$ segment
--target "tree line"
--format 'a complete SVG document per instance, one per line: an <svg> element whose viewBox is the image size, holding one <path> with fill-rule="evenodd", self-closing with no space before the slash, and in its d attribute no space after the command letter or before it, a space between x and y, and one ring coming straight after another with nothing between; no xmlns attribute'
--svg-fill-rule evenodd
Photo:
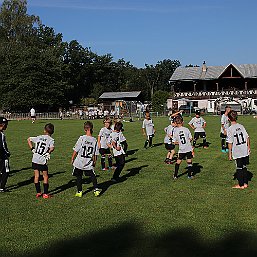
<svg viewBox="0 0 257 257"><path fill-rule="evenodd" d="M83 47L76 39L69 42L63 41L62 33L56 33L54 28L44 25L39 16L27 14L27 0L4 0L1 6L0 15L0 109L12 111L27 111L33 106L42 111L56 110L60 107L67 107L72 104L79 105L96 102L101 94L108 91L142 91L143 96L143 100L149 100L157 99L158 107L160 104L159 96L167 95L170 91L169 79L176 68L180 66L180 61L167 59L158 62L154 65L146 64L144 68L138 68L134 66L128 61L121 59L114 61L112 54L99 55L95 53L88 47Z"/></svg>

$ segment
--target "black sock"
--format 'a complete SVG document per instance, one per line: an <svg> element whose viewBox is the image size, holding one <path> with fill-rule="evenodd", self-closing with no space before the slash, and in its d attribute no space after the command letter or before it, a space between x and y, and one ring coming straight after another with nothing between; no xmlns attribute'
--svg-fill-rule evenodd
<svg viewBox="0 0 257 257"><path fill-rule="evenodd" d="M146 140L144 146L144 148L146 148L148 144L148 142L150 141Z"/></svg>
<svg viewBox="0 0 257 257"><path fill-rule="evenodd" d="M193 140L193 146L194 148L196 144L196 140Z"/></svg>
<svg viewBox="0 0 257 257"><path fill-rule="evenodd" d="M177 164L176 162L175 167L174 177L177 177L178 175L179 168L180 164Z"/></svg>
<svg viewBox="0 0 257 257"><path fill-rule="evenodd" d="M38 193L42 193L41 192L40 182L36 183L35 184L36 192Z"/></svg>
<svg viewBox="0 0 257 257"><path fill-rule="evenodd" d="M192 175L192 163L189 163L188 166L188 177L191 177Z"/></svg>
<svg viewBox="0 0 257 257"><path fill-rule="evenodd" d="M82 191L82 176L77 176L77 182L76 180L77 186L77 191L80 192Z"/></svg>
<svg viewBox="0 0 257 257"><path fill-rule="evenodd" d="M48 183L44 183L43 185L44 189L44 194L48 194L49 184Z"/></svg>
<svg viewBox="0 0 257 257"><path fill-rule="evenodd" d="M203 147L207 146L206 141L206 139L203 139Z"/></svg>

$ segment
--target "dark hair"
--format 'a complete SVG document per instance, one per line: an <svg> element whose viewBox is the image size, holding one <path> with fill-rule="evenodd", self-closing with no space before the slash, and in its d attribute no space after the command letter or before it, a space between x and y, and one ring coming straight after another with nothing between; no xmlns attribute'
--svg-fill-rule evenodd
<svg viewBox="0 0 257 257"><path fill-rule="evenodd" d="M8 120L4 117L0 117L0 124L8 125Z"/></svg>
<svg viewBox="0 0 257 257"><path fill-rule="evenodd" d="M176 116L174 119L174 123L178 124L182 124L183 122L183 118L180 116Z"/></svg>
<svg viewBox="0 0 257 257"><path fill-rule="evenodd" d="M238 117L237 112L233 110L232 110L228 113L228 117L230 121L236 121Z"/></svg>
<svg viewBox="0 0 257 257"><path fill-rule="evenodd" d="M54 125L51 123L47 123L49 124L46 124L44 128L47 133L51 135L54 133Z"/></svg>
<svg viewBox="0 0 257 257"><path fill-rule="evenodd" d="M123 124L121 122L117 122L114 127L114 130L119 131L121 131L123 127Z"/></svg>
<svg viewBox="0 0 257 257"><path fill-rule="evenodd" d="M93 123L89 121L88 121L84 123L84 128L85 132L86 130L90 130L91 133L93 133Z"/></svg>

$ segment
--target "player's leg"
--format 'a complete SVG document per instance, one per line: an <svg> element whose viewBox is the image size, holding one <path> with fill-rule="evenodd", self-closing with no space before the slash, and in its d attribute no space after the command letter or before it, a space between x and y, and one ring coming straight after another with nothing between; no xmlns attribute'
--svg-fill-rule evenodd
<svg viewBox="0 0 257 257"><path fill-rule="evenodd" d="M196 131L194 134L193 143L193 148L195 148L196 144L197 139L198 141L199 135Z"/></svg>
<svg viewBox="0 0 257 257"><path fill-rule="evenodd" d="M192 169L193 168L192 161L192 153L191 152L187 154L187 159L188 173L188 178L191 179L193 178Z"/></svg>
<svg viewBox="0 0 257 257"><path fill-rule="evenodd" d="M44 191L43 192L43 197L45 198L49 198L47 197L49 192L48 193L49 189L49 181L48 170L44 170L43 172L42 170L43 178L43 187Z"/></svg>
<svg viewBox="0 0 257 257"><path fill-rule="evenodd" d="M233 188L237 188L244 189L244 178L243 167L243 163L242 158L238 158L237 160L236 158L236 177L238 181L238 185L233 186Z"/></svg>
<svg viewBox="0 0 257 257"><path fill-rule="evenodd" d="M207 148L207 145L206 134L204 131L201 136L203 139L203 148Z"/></svg>
<svg viewBox="0 0 257 257"><path fill-rule="evenodd" d="M244 188L247 188L248 186L248 181L249 183L248 177L248 173L247 166L249 163L249 156L245 157L243 159L243 176L244 184Z"/></svg>
<svg viewBox="0 0 257 257"><path fill-rule="evenodd" d="M0 192L4 192L8 177L9 177L9 161L7 160L2 160L0 164Z"/></svg>
<svg viewBox="0 0 257 257"><path fill-rule="evenodd" d="M144 148L147 148L149 141L149 136L147 136L147 137L144 144Z"/></svg>
<svg viewBox="0 0 257 257"><path fill-rule="evenodd" d="M121 172L125 165L125 157L123 154L115 157L116 163L116 168L114 172L112 180L113 180L117 181L119 178Z"/></svg>
<svg viewBox="0 0 257 257"><path fill-rule="evenodd" d="M87 176L90 176L91 180L93 184L94 190L94 194L95 196L99 196L101 191L100 190L98 187L98 185L96 175L94 171L95 170L88 170L83 173Z"/></svg>
<svg viewBox="0 0 257 257"><path fill-rule="evenodd" d="M226 142L226 136L222 133L220 133L221 140L221 144L222 150L220 151L225 152L226 152L226 147L227 149Z"/></svg>
<svg viewBox="0 0 257 257"><path fill-rule="evenodd" d="M100 148L99 153L100 151L101 157L101 166L102 170L106 170L105 165L105 157L106 157L105 153L105 149L104 148Z"/></svg>
<svg viewBox="0 0 257 257"><path fill-rule="evenodd" d="M108 162L109 168L110 170L113 166L113 161L112 160L113 158L111 154L109 154L108 157Z"/></svg>
<svg viewBox="0 0 257 257"><path fill-rule="evenodd" d="M76 192L75 196L80 197L82 197L82 181L83 171L78 169L74 167L72 175L76 177L77 193Z"/></svg>
<svg viewBox="0 0 257 257"><path fill-rule="evenodd" d="M37 169L35 170L34 171L34 182L37 194L36 193L36 197L40 197L42 195L40 183L39 179L40 175L40 173L38 169Z"/></svg>
<svg viewBox="0 0 257 257"><path fill-rule="evenodd" d="M149 147L152 147L153 143L152 145L153 139L153 135L150 135L149 138Z"/></svg>
<svg viewBox="0 0 257 257"><path fill-rule="evenodd" d="M179 168L183 158L183 154L179 154L178 157L178 158L175 165L175 169L173 177L173 179L177 179L178 177Z"/></svg>

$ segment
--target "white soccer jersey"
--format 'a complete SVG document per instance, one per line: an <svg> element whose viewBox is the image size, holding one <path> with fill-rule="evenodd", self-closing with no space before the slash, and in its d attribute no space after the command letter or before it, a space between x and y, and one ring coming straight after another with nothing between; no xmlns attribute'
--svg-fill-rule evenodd
<svg viewBox="0 0 257 257"><path fill-rule="evenodd" d="M123 154L125 154L125 153L121 145L120 136L120 132L113 131L110 136L110 139L111 145L113 141L116 145L117 146L121 147L121 150L116 150L113 146L113 155L116 156Z"/></svg>
<svg viewBox="0 0 257 257"><path fill-rule="evenodd" d="M227 130L229 128L230 124L230 122L227 115L223 114L221 118L221 125L224 125L225 130ZM224 130L222 126L221 127L221 133L223 133L224 135Z"/></svg>
<svg viewBox="0 0 257 257"><path fill-rule="evenodd" d="M149 120L145 119L144 120L142 126L142 128L146 130L146 135L149 136L154 134L154 124L152 119Z"/></svg>
<svg viewBox="0 0 257 257"><path fill-rule="evenodd" d="M188 128L184 127L177 127L174 132L173 139L173 143L178 142L179 144L179 149L178 153L185 153L190 152L192 151L192 147L191 143L192 137L191 133Z"/></svg>
<svg viewBox="0 0 257 257"><path fill-rule="evenodd" d="M51 136L47 135L39 135L41 136L34 137L30 137L30 141L34 143L35 145L35 153L33 154L32 161L34 163L43 165L47 163L47 161L45 155L49 150L50 148L54 147L54 140Z"/></svg>
<svg viewBox="0 0 257 257"><path fill-rule="evenodd" d="M233 159L235 159L245 157L249 155L248 146L247 141L249 136L243 125L236 123L237 124L233 124L228 128L227 133L227 142L232 144L232 155Z"/></svg>
<svg viewBox="0 0 257 257"><path fill-rule="evenodd" d="M174 133L175 127L171 125L169 125L169 126L164 129L164 130L166 134L164 139L164 143L167 144L172 144L172 138Z"/></svg>
<svg viewBox="0 0 257 257"><path fill-rule="evenodd" d="M35 113L35 109L33 108L31 108L30 113L31 116L35 116L36 114Z"/></svg>
<svg viewBox="0 0 257 257"><path fill-rule="evenodd" d="M75 145L73 149L73 150L77 152L77 155L73 163L73 167L83 170L92 170L93 168L93 158L95 155L99 155L99 151L97 143L97 141L94 137L85 135L81 136L80 136Z"/></svg>
<svg viewBox="0 0 257 257"><path fill-rule="evenodd" d="M110 143L110 135L112 131L112 130L110 127L109 129L105 127L103 127L100 131L98 136L100 136L100 146L101 144L100 148L102 148L107 149L108 147L108 145L106 145Z"/></svg>
<svg viewBox="0 0 257 257"><path fill-rule="evenodd" d="M187 124L192 125L193 125L195 129L194 128L194 132L205 132L204 128L203 127L206 122L202 117L196 118L198 117L194 117L194 119L193 117L189 123Z"/></svg>

